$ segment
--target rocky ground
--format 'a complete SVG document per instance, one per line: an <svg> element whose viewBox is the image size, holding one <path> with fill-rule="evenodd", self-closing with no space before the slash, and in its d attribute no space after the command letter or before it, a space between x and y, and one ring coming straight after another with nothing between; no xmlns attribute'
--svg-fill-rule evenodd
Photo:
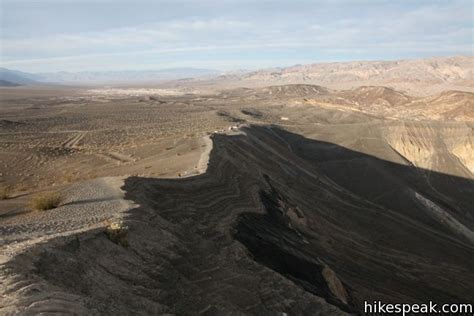
<svg viewBox="0 0 474 316"><path fill-rule="evenodd" d="M293 85L251 89L241 89L194 95L135 91L124 93L77 91L74 96L13 98L1 102L0 146L2 182L13 188L10 198L0 201L1 268L0 309L1 313L152 314L263 314L330 315L362 312L364 300L412 303L432 301L450 303L473 302L474 208L472 94L452 92L421 98L383 87L368 87L339 91L311 85ZM31 211L27 204L33 193L54 189L62 194L61 207L47 211ZM110 233L110 226L119 227L120 239Z"/></svg>

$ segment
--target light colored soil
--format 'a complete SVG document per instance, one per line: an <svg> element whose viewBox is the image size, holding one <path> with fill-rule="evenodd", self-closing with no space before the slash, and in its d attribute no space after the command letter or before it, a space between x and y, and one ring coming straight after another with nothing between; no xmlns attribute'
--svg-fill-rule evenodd
<svg viewBox="0 0 474 316"><path fill-rule="evenodd" d="M35 244L49 239L103 226L109 222L120 218L124 212L132 208L133 204L123 199L123 193L120 188L123 184L123 179L118 177L107 177L76 183L65 187L59 191L62 199L60 206L54 209L42 211L31 210L26 206L18 208L13 211L1 214L0 238L1 242L0 254L5 258L11 257L23 250Z"/></svg>

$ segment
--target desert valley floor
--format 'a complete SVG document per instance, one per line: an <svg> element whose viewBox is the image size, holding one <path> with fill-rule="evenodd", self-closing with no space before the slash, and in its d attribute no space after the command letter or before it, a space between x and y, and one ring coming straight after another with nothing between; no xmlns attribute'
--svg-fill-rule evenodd
<svg viewBox="0 0 474 316"><path fill-rule="evenodd" d="M287 84L257 88L237 88L212 91L171 88L57 88L32 89L27 87L3 88L0 109L0 185L9 189L9 197L0 201L0 314L74 313L83 315L106 314L184 314L333 315L362 312L364 301L465 303L474 301L474 93L452 89L418 97L382 86L364 86L338 90L310 84ZM52 190L61 193L61 206L47 211L32 211L28 204L33 195ZM126 230L126 243L112 239L105 229L114 223Z"/></svg>

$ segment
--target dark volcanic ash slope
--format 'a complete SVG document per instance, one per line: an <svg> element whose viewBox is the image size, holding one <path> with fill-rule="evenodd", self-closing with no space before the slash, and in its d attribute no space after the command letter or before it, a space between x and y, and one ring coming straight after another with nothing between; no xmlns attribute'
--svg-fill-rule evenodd
<svg viewBox="0 0 474 316"><path fill-rule="evenodd" d="M381 300L385 302L472 302L474 298L474 222L473 218L474 184L472 180L445 175L409 166L391 163L332 144L313 140L272 127L251 127L244 130L247 135L228 136L216 134L207 173L199 176L174 180L130 178L125 183L126 197L141 205L127 217L129 247L125 248L111 242L103 232L91 232L76 236L61 245L56 242L37 247L12 261L9 268L24 284L35 283L35 290L47 293L47 299L35 302L28 298L31 292L22 293L21 303L33 304L37 311L74 308L85 313L125 314L136 313L217 314L221 313L270 314L284 312L294 315L335 315L347 312L362 313L364 301ZM24 264L33 260L33 273Z"/></svg>

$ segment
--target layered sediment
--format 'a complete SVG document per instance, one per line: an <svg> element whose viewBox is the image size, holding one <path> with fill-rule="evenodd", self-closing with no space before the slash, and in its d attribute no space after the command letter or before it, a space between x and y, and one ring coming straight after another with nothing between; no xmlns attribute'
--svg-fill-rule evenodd
<svg viewBox="0 0 474 316"><path fill-rule="evenodd" d="M206 173L189 178L167 179L132 177L124 181L125 198L140 206L128 212L124 220L128 230L128 247L115 243L100 229L81 233L37 245L5 264L1 274L9 296L16 298L2 305L4 312L18 311L26 313L75 311L80 314L131 314L136 313L213 314L226 313L273 314L277 313L333 315L362 312L364 301L417 303L430 301L452 303L474 301L474 271L471 259L474 255L473 232L474 181L470 178L453 176L428 170L414 164L394 163L330 143L314 140L273 127L251 125L238 135L212 135L213 146ZM444 215L449 221L439 220Z"/></svg>

